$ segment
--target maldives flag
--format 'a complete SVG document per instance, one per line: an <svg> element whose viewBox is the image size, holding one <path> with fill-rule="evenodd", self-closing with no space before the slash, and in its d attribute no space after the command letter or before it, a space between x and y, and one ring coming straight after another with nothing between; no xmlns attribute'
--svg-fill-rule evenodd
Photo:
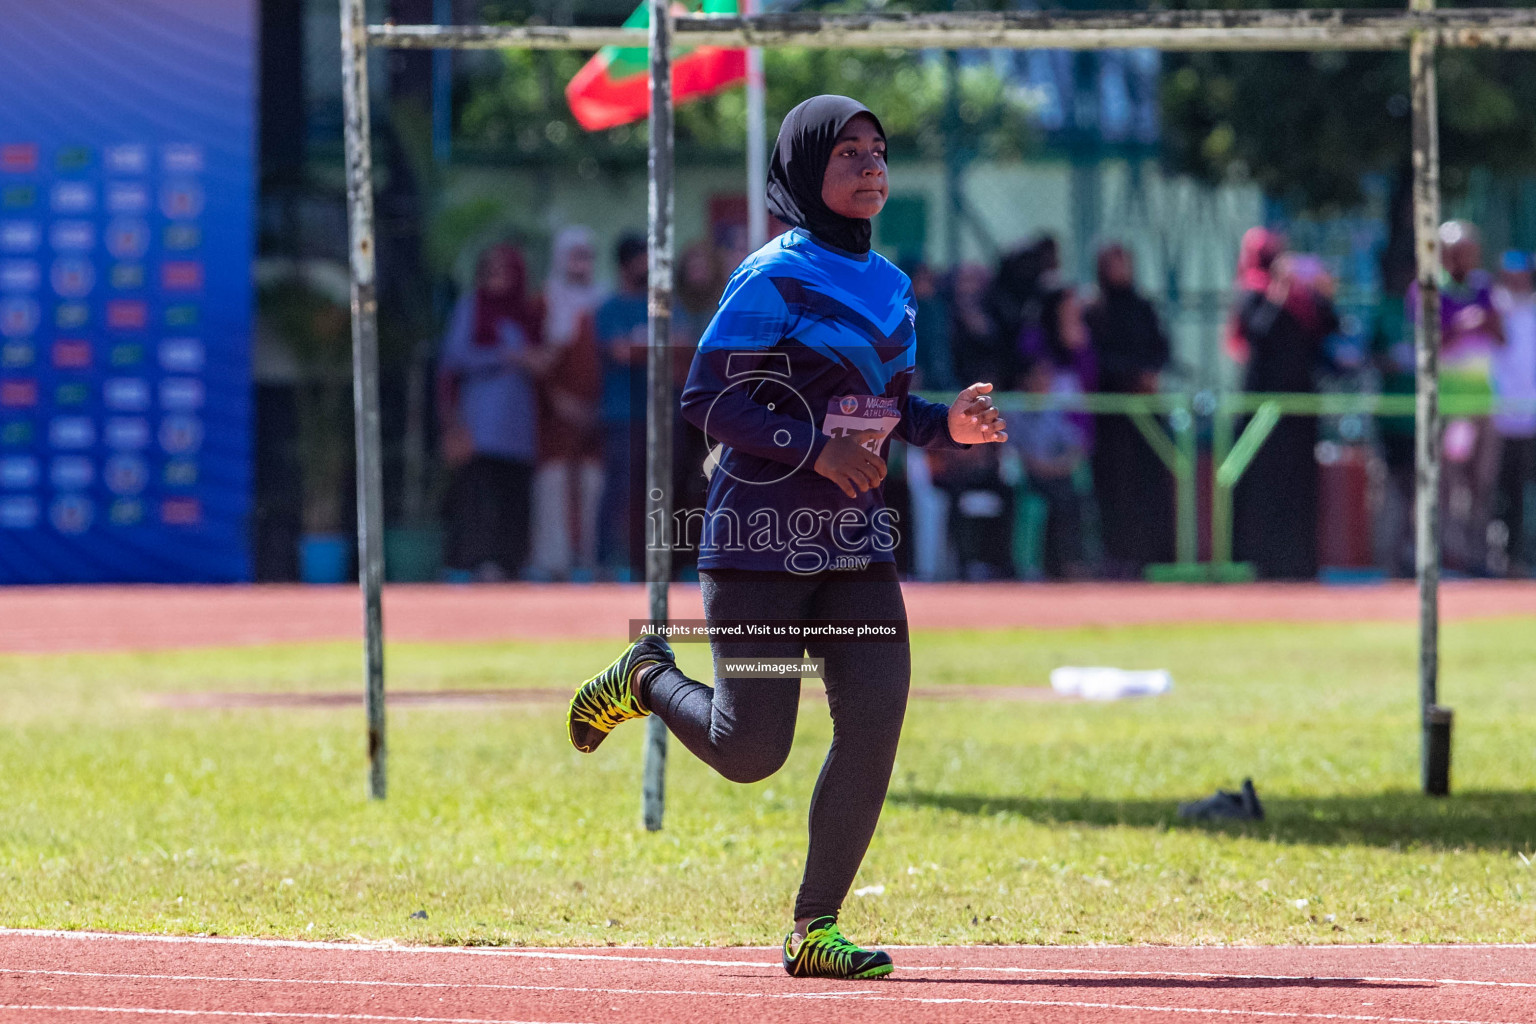
<svg viewBox="0 0 1536 1024"><path fill-rule="evenodd" d="M648 73L649 57L647 48L606 47L602 49L582 67L566 87L566 97L575 119L589 132L604 129L649 117ZM674 102L680 104L694 98L710 95L746 79L746 50L699 47L690 49L674 49L672 69ZM674 4L674 13L737 14L736 0L701 0L693 0L688 4ZM648 3L643 2L624 23L625 28L648 28Z"/></svg>

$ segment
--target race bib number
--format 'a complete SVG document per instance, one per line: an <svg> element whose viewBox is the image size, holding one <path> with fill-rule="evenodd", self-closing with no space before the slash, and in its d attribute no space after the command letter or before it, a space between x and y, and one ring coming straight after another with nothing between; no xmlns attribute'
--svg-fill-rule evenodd
<svg viewBox="0 0 1536 1024"><path fill-rule="evenodd" d="M822 427L822 433L834 438L865 430L879 430L879 435L864 442L862 446L875 453L900 420L898 398L863 395L849 395L830 399Z"/></svg>

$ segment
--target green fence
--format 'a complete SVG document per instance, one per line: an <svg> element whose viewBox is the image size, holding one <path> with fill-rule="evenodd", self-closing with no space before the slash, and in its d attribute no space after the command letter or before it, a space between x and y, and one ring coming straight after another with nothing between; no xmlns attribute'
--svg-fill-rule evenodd
<svg viewBox="0 0 1536 1024"><path fill-rule="evenodd" d="M1202 391L1148 395L1096 393L1044 395L1020 392L999 392L993 398L1003 413L1049 411L1128 416L1175 479L1176 562L1148 568L1149 578L1160 581L1200 581L1241 582L1253 579L1252 566L1232 561L1232 496L1235 487L1275 427L1284 416L1413 417L1416 397L1408 394L1323 393L1220 393ZM1452 394L1438 399L1442 418L1485 416L1495 412L1536 411L1536 402ZM1211 489L1210 561L1200 562L1198 501L1202 423L1209 424ZM951 402L953 395L925 392L923 397L940 402Z"/></svg>

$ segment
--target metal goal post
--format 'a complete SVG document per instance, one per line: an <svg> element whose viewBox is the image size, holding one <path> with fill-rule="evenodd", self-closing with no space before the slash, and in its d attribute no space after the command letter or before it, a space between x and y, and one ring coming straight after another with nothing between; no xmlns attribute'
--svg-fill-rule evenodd
<svg viewBox="0 0 1536 1024"><path fill-rule="evenodd" d="M1407 50L1410 57L1413 195L1419 309L1416 326L1416 570L1419 605L1419 674L1422 784L1426 794L1448 793L1450 711L1438 705L1439 460L1438 355L1440 339L1437 230L1440 212L1435 56L1439 47L1536 50L1536 9L1435 9L1433 0L1411 0L1407 10L1194 10L828 15L806 12L739 17L672 14L668 0L650 0L648 29L367 24L364 0L340 0L357 462L359 575L363 599L369 795L382 800L386 791L385 701L382 621L383 529L372 164L367 66L369 48L594 50L609 45L650 48L647 484L647 514L664 523L669 516L673 413L669 401L673 244L673 106L671 72L674 37L689 46L949 49L1063 49L1154 48L1167 51L1242 51ZM666 729L655 717L648 724L643 793L643 822L652 831L662 824ZM650 620L666 619L670 554L664 545L651 545L645 558Z"/></svg>

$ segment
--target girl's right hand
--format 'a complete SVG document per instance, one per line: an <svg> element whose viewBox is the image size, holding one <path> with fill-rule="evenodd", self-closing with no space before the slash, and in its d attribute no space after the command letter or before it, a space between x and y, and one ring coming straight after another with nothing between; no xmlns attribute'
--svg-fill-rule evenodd
<svg viewBox="0 0 1536 1024"><path fill-rule="evenodd" d="M833 438L824 447L813 468L819 474L833 481L850 498L856 498L860 494L880 485L886 476L886 463L862 445L866 440L877 439L881 436L880 430L868 429Z"/></svg>

